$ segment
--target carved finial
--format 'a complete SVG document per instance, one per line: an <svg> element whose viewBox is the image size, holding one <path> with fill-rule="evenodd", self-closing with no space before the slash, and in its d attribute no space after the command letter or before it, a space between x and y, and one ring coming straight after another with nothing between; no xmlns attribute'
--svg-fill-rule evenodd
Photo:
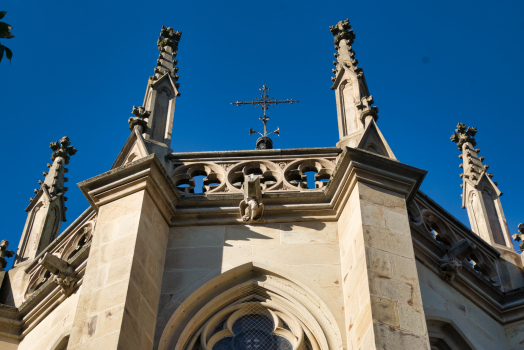
<svg viewBox="0 0 524 350"><path fill-rule="evenodd" d="M240 203L239 207L241 216L243 221L248 222L255 222L261 220L264 212L264 205L261 201L262 196L260 180L260 176L252 174L245 176L243 185L244 199Z"/></svg>
<svg viewBox="0 0 524 350"><path fill-rule="evenodd" d="M162 26L160 35L157 41L157 45L160 52L159 57L157 60L157 66L154 70L155 75L150 78L150 84L152 84L167 73L175 82L179 77L176 73L179 69L175 67L179 60L174 59L177 55L178 46L182 33L174 30L174 28Z"/></svg>
<svg viewBox="0 0 524 350"><path fill-rule="evenodd" d="M335 26L330 26L330 30L331 32L334 37L334 42L336 46L338 46L341 40L348 40L350 46L352 44L355 38L355 35L353 31L350 24L349 19L347 19L337 23Z"/></svg>
<svg viewBox="0 0 524 350"><path fill-rule="evenodd" d="M178 44L181 38L182 32L175 31L173 28L169 27L162 26L159 38L157 42L158 49L162 52L165 46L170 46L173 50L173 52L177 52Z"/></svg>
<svg viewBox="0 0 524 350"><path fill-rule="evenodd" d="M334 57L338 59L334 63L337 69L334 74L338 74L338 68L342 66L358 74L360 79L362 76L362 70L357 67L358 62L355 58L355 53L352 47L355 38L355 34L351 28L348 18L346 20L338 22L335 26L330 26L330 30L334 38L335 49L338 51ZM332 89L336 88L334 84L331 88ZM336 79L331 79L335 83Z"/></svg>
<svg viewBox="0 0 524 350"><path fill-rule="evenodd" d="M517 234L512 235L513 240L520 242L519 246L521 250L524 250L524 223L520 223L518 226L518 229L519 233Z"/></svg>
<svg viewBox="0 0 524 350"><path fill-rule="evenodd" d="M7 265L6 257L9 258L11 257L16 253L10 250L7 250L9 243L7 240L3 240L1 241L0 242L0 271L4 271Z"/></svg>
<svg viewBox="0 0 524 350"><path fill-rule="evenodd" d="M455 131L456 131L450 138L452 142L456 143L460 151L462 151L462 146L467 143L471 143L473 147L477 145L476 144L474 137L476 135L477 129L474 127L468 127L463 123L458 123L457 127Z"/></svg>
<svg viewBox="0 0 524 350"><path fill-rule="evenodd" d="M54 151L52 154L51 159L53 162L56 158L60 157L64 159L66 165L69 164L70 156L75 155L77 151L71 144L70 139L65 135L60 141L52 142L50 144L50 148Z"/></svg>
<svg viewBox="0 0 524 350"><path fill-rule="evenodd" d="M357 102L356 106L361 112L360 119L363 124L365 121L366 116L367 116L371 115L375 121L376 122L378 118L378 111L379 111L378 107L372 105L374 102L373 98L371 95L369 96L362 97L361 102Z"/></svg>
<svg viewBox="0 0 524 350"><path fill-rule="evenodd" d="M148 128L147 125L147 121L146 119L150 117L150 112L146 111L144 107L139 107L133 106L132 113L136 117L130 117L128 120L129 125L129 129L132 131L135 126L139 126L142 130L141 131L142 133L146 132Z"/></svg>

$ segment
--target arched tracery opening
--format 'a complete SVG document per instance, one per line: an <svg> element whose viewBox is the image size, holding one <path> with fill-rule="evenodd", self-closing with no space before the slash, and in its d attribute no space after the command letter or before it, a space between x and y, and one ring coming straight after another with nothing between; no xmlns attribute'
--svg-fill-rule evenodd
<svg viewBox="0 0 524 350"><path fill-rule="evenodd" d="M336 323L328 309L317 296L293 282L276 275L261 271L250 263L236 268L211 280L192 294L178 309L173 315L165 328L160 341L159 350L324 350L340 348L342 342L339 331L334 327Z"/></svg>

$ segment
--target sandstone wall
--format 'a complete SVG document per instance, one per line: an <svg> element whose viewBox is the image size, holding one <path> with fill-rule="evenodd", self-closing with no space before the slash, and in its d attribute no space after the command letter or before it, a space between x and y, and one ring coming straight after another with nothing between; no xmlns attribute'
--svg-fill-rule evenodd
<svg viewBox="0 0 524 350"><path fill-rule="evenodd" d="M164 271L156 334L157 341L169 319L179 305L195 290L211 279L231 269L249 262L256 262L283 272L287 275L303 283L321 298L328 307L336 320L343 335L344 321L341 282L340 256L336 222L298 222L292 223L254 225L232 225L171 228L170 231Z"/></svg>
<svg viewBox="0 0 524 350"><path fill-rule="evenodd" d="M83 287L80 287L64 301L23 338L17 350L55 350L63 338L68 336L71 330L81 289ZM4 349L1 345L0 347L2 350Z"/></svg>
<svg viewBox="0 0 524 350"><path fill-rule="evenodd" d="M436 275L421 264L417 262L417 266L424 309L427 320L431 319L452 321L453 325L463 334L475 349L493 350L508 349L506 337L503 326L493 319L482 310L474 304L467 298L458 292L448 283Z"/></svg>

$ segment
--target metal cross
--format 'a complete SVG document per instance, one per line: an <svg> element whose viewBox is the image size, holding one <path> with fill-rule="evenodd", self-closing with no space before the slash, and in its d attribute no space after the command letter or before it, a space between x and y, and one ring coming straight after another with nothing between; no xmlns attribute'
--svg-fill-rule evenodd
<svg viewBox="0 0 524 350"><path fill-rule="evenodd" d="M280 131L278 127L274 132L268 133L267 130L267 122L269 119L266 112L269 107L273 107L281 103L285 103L292 104L300 101L291 99L283 100L277 100L273 97L268 97L267 91L271 90L266 85L262 85L264 86L259 90L263 92L260 98L250 101L239 101L233 102L230 104L239 106L248 104L253 105L257 108L260 107L264 112L264 116L258 118L263 122L264 126L264 132L263 134L254 130L250 127L250 136L254 133L259 133L263 138L267 138L267 136L274 133L280 136ZM257 149L258 147L258 143L257 141Z"/></svg>

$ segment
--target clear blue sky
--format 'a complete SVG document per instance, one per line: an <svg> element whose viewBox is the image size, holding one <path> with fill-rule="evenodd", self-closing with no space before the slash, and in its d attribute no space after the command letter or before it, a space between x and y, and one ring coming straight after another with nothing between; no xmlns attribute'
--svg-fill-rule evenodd
<svg viewBox="0 0 524 350"><path fill-rule="evenodd" d="M12 65L5 60L0 64L0 114L4 123L1 141L5 159L1 179L3 186L1 239L8 239L15 251L27 216L24 210L50 158L49 142L68 134L78 151L69 164L68 221L62 225L62 230L89 206L75 184L109 169L129 134L127 122L133 105L141 106L148 78L153 72L158 54L156 42L162 24L183 32L178 54L181 95L177 102L172 147L175 152L214 150L252 149L256 138L247 136L249 128L261 129L259 109L231 106L229 102L257 98L261 84L268 84L274 97L299 99L299 104L279 106L269 111L269 128L281 127L282 136L275 139L275 148L332 147L338 140L334 92L329 89L334 49L329 27L348 17L357 36L354 46L359 64L365 71L369 88L380 111L378 124L399 161L430 171L421 189L469 227L466 211L461 206L458 149L449 139L458 121L478 127L477 142L504 194L502 201L511 233L516 233L518 222L524 222L522 174L524 79L524 1L348 1L332 2L306 1L171 1L153 2L123 1L41 1L3 0L0 10L8 10L4 20L13 26L14 39L0 41L14 51Z"/></svg>

